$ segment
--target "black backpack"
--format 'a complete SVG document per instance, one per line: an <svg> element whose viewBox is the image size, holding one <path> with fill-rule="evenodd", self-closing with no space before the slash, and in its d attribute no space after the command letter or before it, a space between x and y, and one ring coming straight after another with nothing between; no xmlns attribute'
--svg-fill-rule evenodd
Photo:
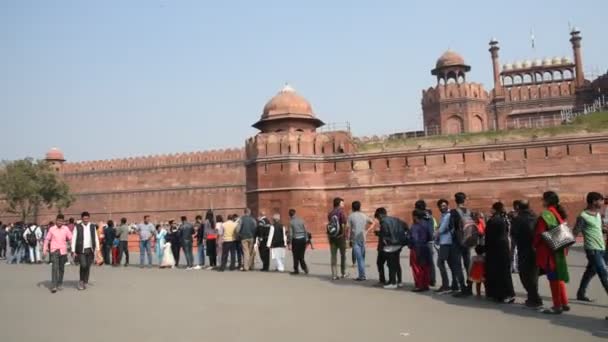
<svg viewBox="0 0 608 342"><path fill-rule="evenodd" d="M334 238L339 236L340 234L340 226L339 219L337 215L333 215L330 221L327 226L327 232L328 236Z"/></svg>
<svg viewBox="0 0 608 342"><path fill-rule="evenodd" d="M22 230L18 227L13 227L10 232L9 239L9 243L12 248L17 248L22 240Z"/></svg>
<svg viewBox="0 0 608 342"><path fill-rule="evenodd" d="M36 231L36 229L35 227L33 231L31 228L28 228L29 233L27 236L27 242L29 246L34 247L37 245L37 239L35 231Z"/></svg>

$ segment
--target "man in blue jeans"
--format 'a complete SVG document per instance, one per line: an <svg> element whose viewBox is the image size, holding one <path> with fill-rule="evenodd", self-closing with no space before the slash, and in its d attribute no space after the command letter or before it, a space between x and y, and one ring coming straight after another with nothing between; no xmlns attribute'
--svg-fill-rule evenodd
<svg viewBox="0 0 608 342"><path fill-rule="evenodd" d="M152 266L151 239L155 236L155 227L149 220L149 215L144 215L144 221L137 226L137 230L139 234L140 240L140 268L144 268L145 257L146 252L148 257L149 266Z"/></svg>
<svg viewBox="0 0 608 342"><path fill-rule="evenodd" d="M352 212L349 216L347 221L350 245L352 246L358 269L358 277L354 280L359 281L366 281L365 264L366 238L367 229L374 222L368 216L361 212L361 203L355 200L352 204Z"/></svg>
<svg viewBox="0 0 608 342"><path fill-rule="evenodd" d="M588 262L586 269L582 277L577 294L577 300L588 302L592 300L585 296L587 288L592 278L597 274L605 290L608 295L608 274L604 260L605 248L605 243L603 237L601 210L604 199L600 193L594 192L590 192L587 196L587 208L578 216L574 230L574 234L583 233L584 241L584 247Z"/></svg>

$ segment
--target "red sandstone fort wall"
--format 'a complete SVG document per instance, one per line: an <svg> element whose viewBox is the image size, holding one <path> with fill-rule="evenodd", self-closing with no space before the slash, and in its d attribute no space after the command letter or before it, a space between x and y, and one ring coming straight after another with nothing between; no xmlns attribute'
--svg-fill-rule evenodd
<svg viewBox="0 0 608 342"><path fill-rule="evenodd" d="M293 159L282 159L277 155L262 158L248 166L248 175L255 174L258 182L254 185L248 181L247 203L250 207L266 213L280 212L285 218L290 207L296 208L318 237L323 235L327 212L334 197L343 197L348 205L355 200L363 201L364 211L371 214L376 207L385 206L392 213L411 221L410 213L416 200L423 198L432 205L440 198L452 199L455 192L462 191L468 194L470 207L488 213L492 202L500 200L508 204L517 199L526 198L531 200L534 208L540 211L540 197L542 192L550 189L558 191L567 209L572 212L572 216L584 206L584 197L588 191L608 192L608 136L594 138L574 139L558 139L515 144L442 149L422 151L360 154L324 156L304 156Z"/></svg>
<svg viewBox="0 0 608 342"><path fill-rule="evenodd" d="M64 213L69 216L77 216L82 211L86 210L90 211L95 221L111 219L118 220L124 216L131 222L139 222L144 214L151 215L153 221L165 221L172 218L177 220L182 215L187 215L190 220L208 208L214 208L217 214L241 213L245 205L245 184L244 149L231 149L225 150L111 160L64 164L60 174L66 180L76 197L76 202ZM54 218L54 211L43 211L38 221L44 222Z"/></svg>

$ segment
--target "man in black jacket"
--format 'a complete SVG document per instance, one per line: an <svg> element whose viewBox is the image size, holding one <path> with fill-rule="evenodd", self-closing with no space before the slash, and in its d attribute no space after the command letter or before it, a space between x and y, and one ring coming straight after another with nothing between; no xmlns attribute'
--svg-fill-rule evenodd
<svg viewBox="0 0 608 342"><path fill-rule="evenodd" d="M90 222L90 214L86 211L81 214L82 222L77 224L74 229L72 241L72 251L79 260L80 270L80 281L78 286L78 290L84 290L89 283L90 269L91 266L94 261L95 253L99 251L100 247L97 232L97 226L93 223Z"/></svg>
<svg viewBox="0 0 608 342"><path fill-rule="evenodd" d="M462 267L464 263L464 269L463 274L465 274L467 286L458 293L453 294L454 297L467 297L472 295L472 284L468 279L471 259L471 248L466 246L461 245L459 239L454 239L455 252L458 254L453 266L458 275L463 269ZM466 198L466 194L459 192L454 195L457 208L450 211L450 227L454 237L457 236L456 232L463 229L463 215L472 215L472 212L465 206Z"/></svg>
<svg viewBox="0 0 608 342"><path fill-rule="evenodd" d="M533 246L533 242L537 217L532 211L527 200L521 200L518 204L518 213L512 218L511 234L514 244L517 248L518 252L518 258L519 274L521 282L527 292L526 306L533 307L541 307L543 303L538 291L538 284L539 270L536 264L536 255Z"/></svg>
<svg viewBox="0 0 608 342"><path fill-rule="evenodd" d="M400 255L403 246L407 245L407 237L408 225L403 221L394 217L388 216L386 209L381 207L377 209L374 216L380 222L380 230L379 237L383 242L383 250L389 269L389 277L388 284L383 287L386 289L395 289L399 287L397 281L401 272Z"/></svg>

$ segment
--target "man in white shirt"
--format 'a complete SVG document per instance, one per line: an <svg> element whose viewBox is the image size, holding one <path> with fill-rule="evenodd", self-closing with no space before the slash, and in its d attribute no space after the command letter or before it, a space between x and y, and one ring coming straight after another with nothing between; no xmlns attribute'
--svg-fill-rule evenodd
<svg viewBox="0 0 608 342"><path fill-rule="evenodd" d="M97 226L93 223L90 222L90 214L86 211L81 214L82 222L77 224L73 232L72 245L72 250L79 260L80 268L80 280L78 290L84 290L89 281L90 269L96 254L99 250L99 241L97 233Z"/></svg>
<svg viewBox="0 0 608 342"><path fill-rule="evenodd" d="M29 260L30 264L41 263L40 248L40 241L42 238L42 232L41 228L33 224L24 231L23 237L29 250Z"/></svg>

